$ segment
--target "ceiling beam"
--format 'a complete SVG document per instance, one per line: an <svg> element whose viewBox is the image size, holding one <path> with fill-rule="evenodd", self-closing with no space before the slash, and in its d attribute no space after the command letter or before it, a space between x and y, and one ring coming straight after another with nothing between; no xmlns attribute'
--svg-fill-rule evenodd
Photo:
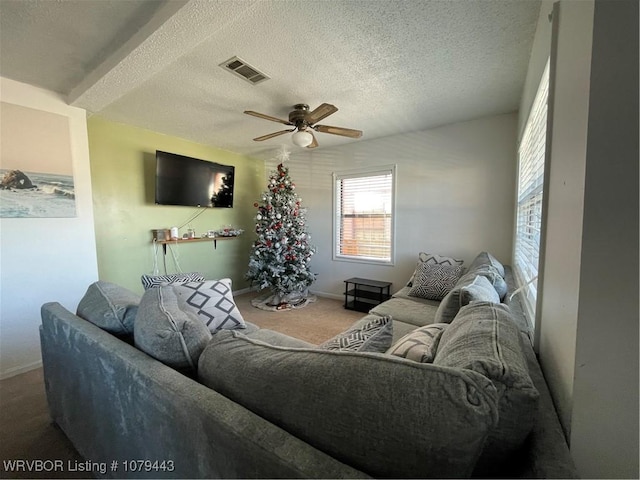
<svg viewBox="0 0 640 480"><path fill-rule="evenodd" d="M93 113L98 112L136 88L208 38L225 25L233 21L258 2L254 0L236 0L232 2L221 0L172 0L166 2L143 27L72 89L67 98L68 104L88 110Z"/></svg>

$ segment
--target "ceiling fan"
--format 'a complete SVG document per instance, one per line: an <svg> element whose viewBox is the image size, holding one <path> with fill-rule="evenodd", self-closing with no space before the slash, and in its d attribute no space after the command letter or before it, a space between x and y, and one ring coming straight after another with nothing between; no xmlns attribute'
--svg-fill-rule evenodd
<svg viewBox="0 0 640 480"><path fill-rule="evenodd" d="M301 147L314 148L318 146L317 140L313 134L313 131L338 135L354 138L360 138L363 131L345 128L323 125L316 125L317 122L338 111L338 108L330 104L324 103L310 112L308 104L298 104L294 105L293 109L289 114L288 121L253 111L248 110L243 112L246 114L287 125L293 126L295 128L283 130L252 139L255 141L264 141L289 132L295 132L292 137L293 143Z"/></svg>

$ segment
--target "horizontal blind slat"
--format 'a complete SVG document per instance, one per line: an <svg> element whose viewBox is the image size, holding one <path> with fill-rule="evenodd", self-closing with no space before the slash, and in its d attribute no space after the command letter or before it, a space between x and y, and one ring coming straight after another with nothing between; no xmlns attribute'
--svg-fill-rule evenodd
<svg viewBox="0 0 640 480"><path fill-rule="evenodd" d="M518 150L519 173L518 177L517 213L514 254L514 271L520 285L526 285L523 289L523 293L525 308L532 324L534 324L537 290L537 281L530 280L538 276L540 239L542 220L542 206L547 123L547 105L548 93L549 67L547 63L526 124Z"/></svg>

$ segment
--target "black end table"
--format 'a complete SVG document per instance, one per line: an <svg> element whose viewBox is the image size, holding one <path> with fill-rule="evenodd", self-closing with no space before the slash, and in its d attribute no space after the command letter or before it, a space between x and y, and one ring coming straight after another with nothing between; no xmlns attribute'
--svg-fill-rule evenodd
<svg viewBox="0 0 640 480"><path fill-rule="evenodd" d="M390 298L390 290L391 282L378 281L369 279L355 277L345 280L345 300L344 309L360 311L365 313L375 306Z"/></svg>

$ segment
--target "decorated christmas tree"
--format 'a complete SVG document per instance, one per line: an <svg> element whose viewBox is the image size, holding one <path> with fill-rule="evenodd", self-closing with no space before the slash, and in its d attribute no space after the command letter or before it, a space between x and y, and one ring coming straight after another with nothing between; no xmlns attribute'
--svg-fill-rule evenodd
<svg viewBox="0 0 640 480"><path fill-rule="evenodd" d="M278 156L281 161L276 170L271 172L267 189L262 195L261 202L253 203L258 212L255 217L257 238L253 244L246 278L262 289L269 288L272 293L266 298L261 298L262 303L274 308L286 308L305 305L313 297L308 295L308 289L315 279L315 275L309 269L309 263L316 249L310 243L310 236L306 229L305 210L301 205L301 200L295 191L295 186L289 175L289 170L282 162L289 158L285 150Z"/></svg>

